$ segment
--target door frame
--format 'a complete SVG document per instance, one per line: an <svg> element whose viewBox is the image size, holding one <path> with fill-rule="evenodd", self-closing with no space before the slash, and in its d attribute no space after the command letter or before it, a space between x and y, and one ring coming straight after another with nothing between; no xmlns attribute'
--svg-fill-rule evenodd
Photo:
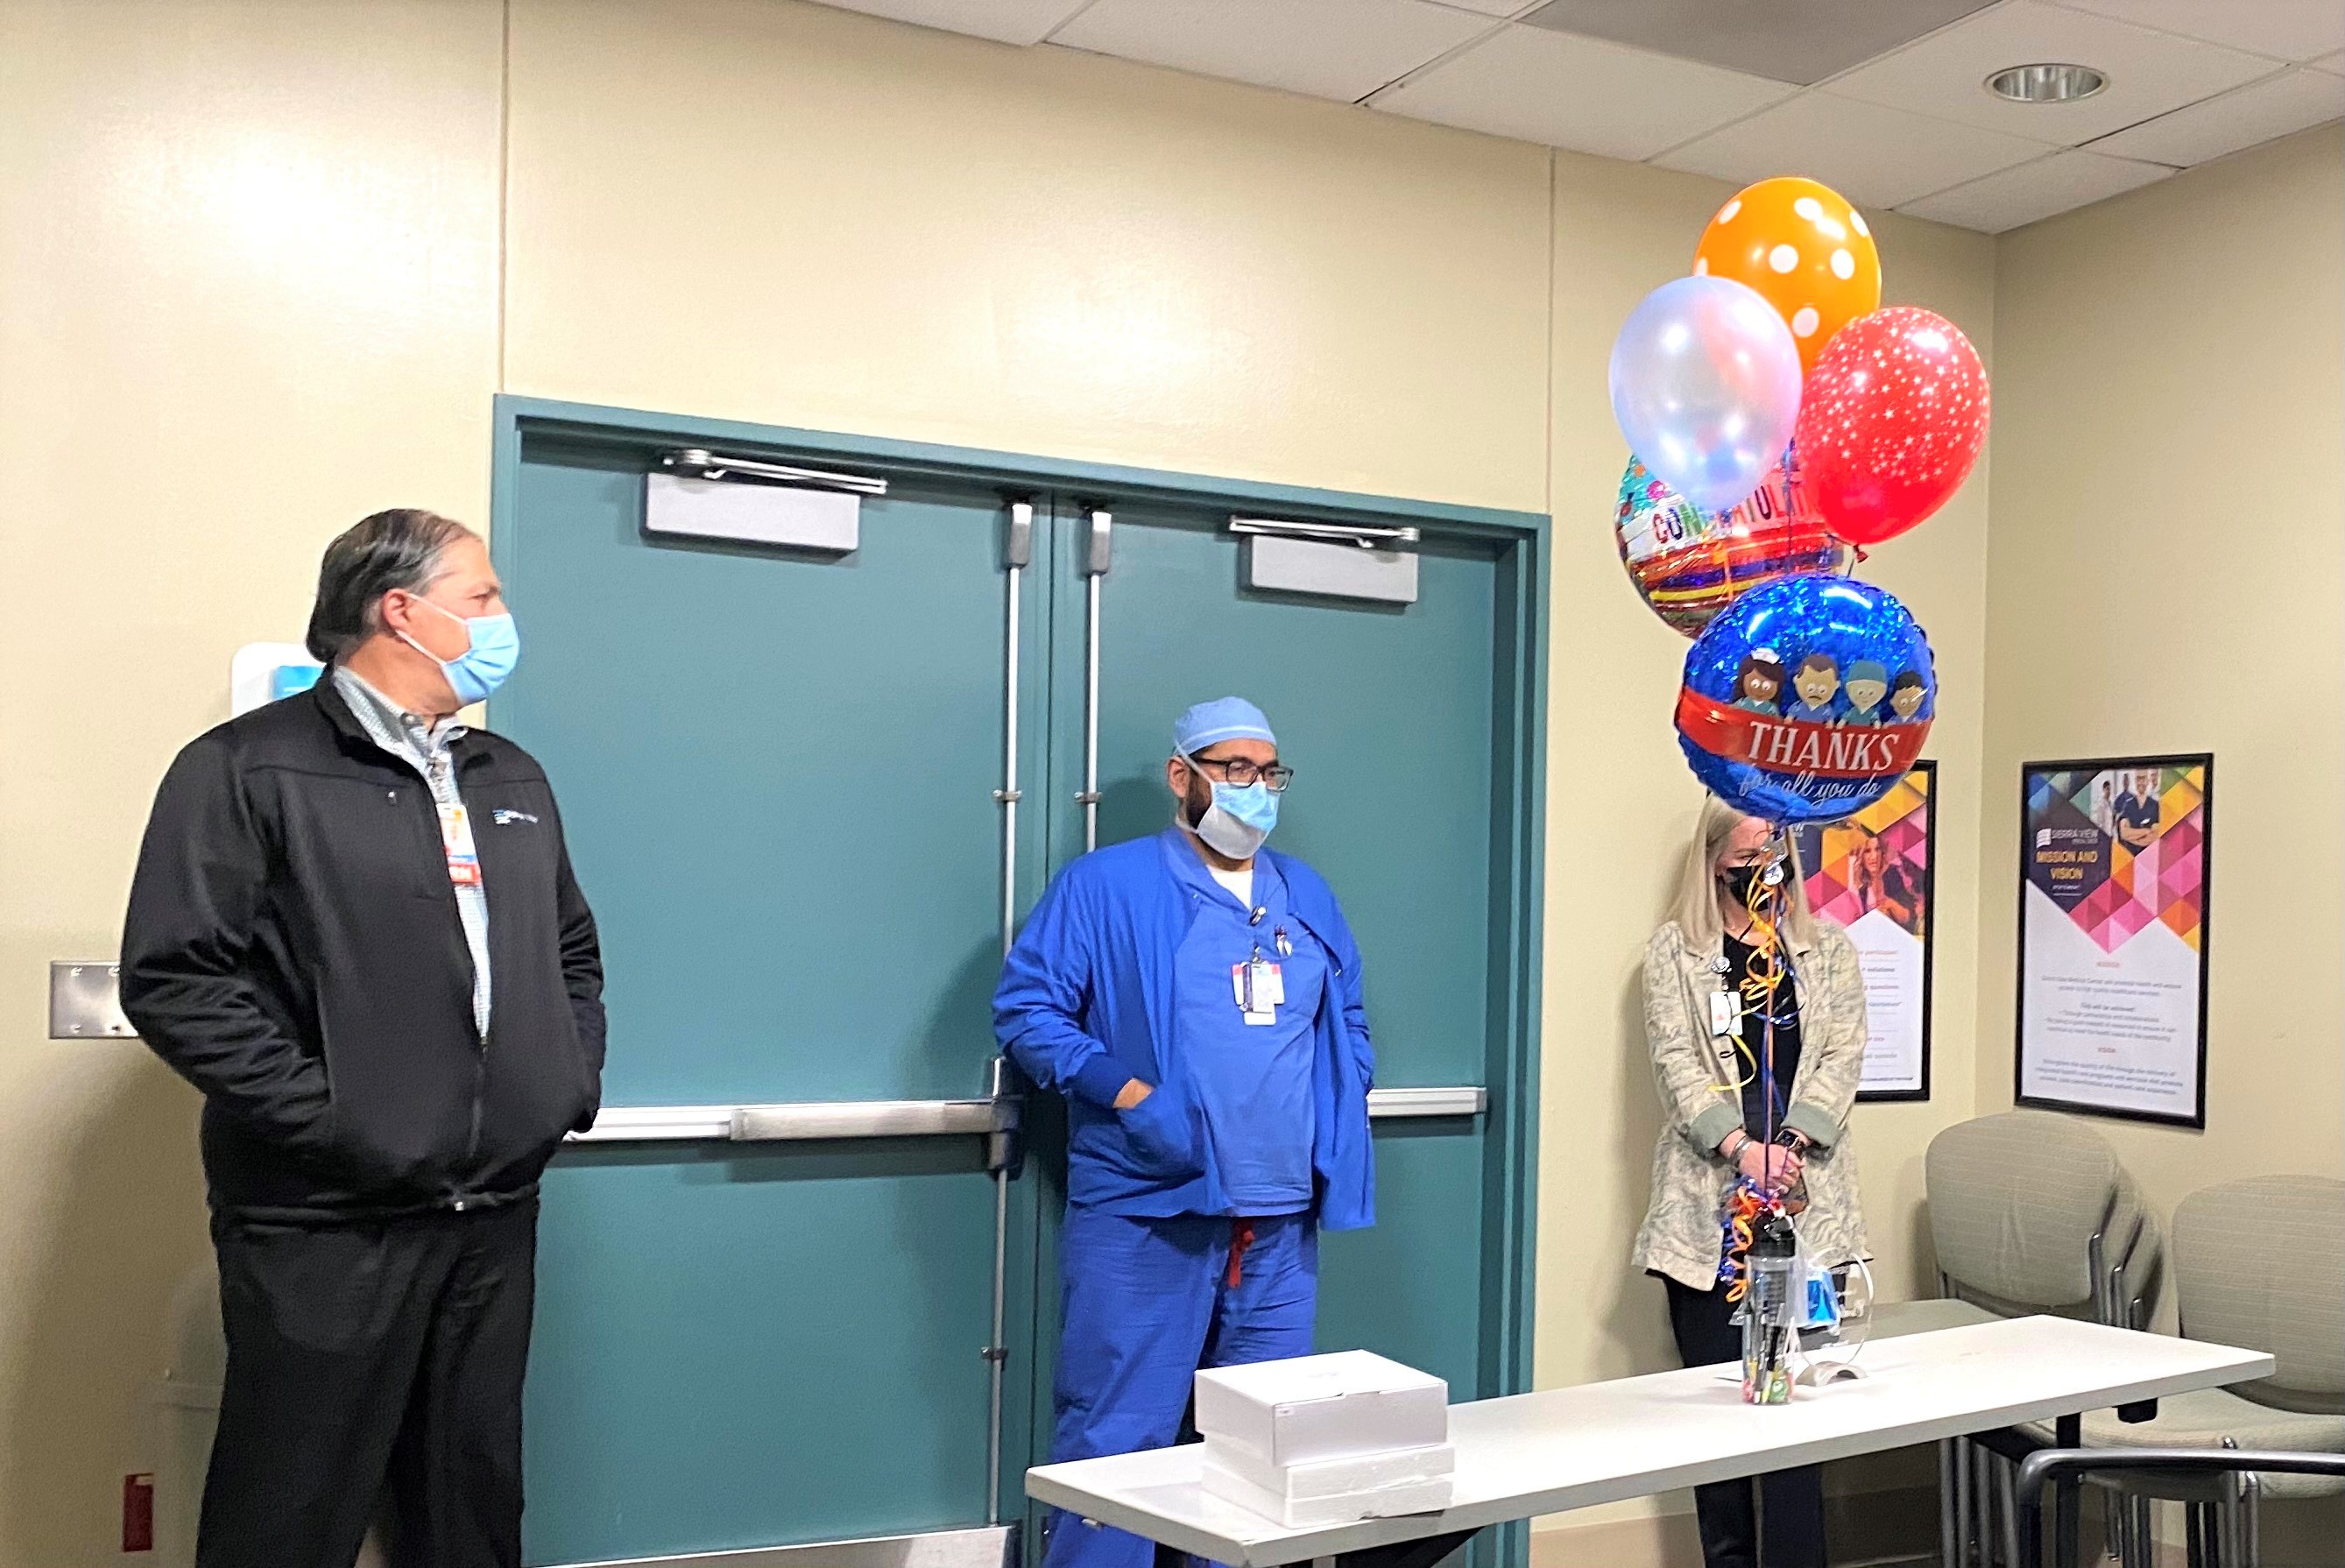
<svg viewBox="0 0 2345 1568"><path fill-rule="evenodd" d="M724 447L784 461L848 463L896 474L927 474L972 484L1201 504L1230 504L1306 520L1360 523L1407 521L1432 535L1495 545L1500 583L1493 822L1505 837L1495 871L1504 929L1492 998L1500 1033L1487 1081L1490 1151L1484 1184L1492 1227L1477 1286L1484 1314L1482 1394L1511 1394L1530 1390L1533 1359L1544 871L1544 829L1551 519L1546 514L703 417L500 393L493 400L490 538L492 559L503 569L509 522L518 516L524 441L537 435L609 448L652 451L682 443ZM1022 1471L1032 1459L1020 1422L1004 1420L1004 1514L1016 1518L1023 1512ZM1020 854L1020 911L1040 892L1041 862L1030 850ZM1521 1526L1508 1527L1502 1558L1519 1561L1526 1539Z"/></svg>

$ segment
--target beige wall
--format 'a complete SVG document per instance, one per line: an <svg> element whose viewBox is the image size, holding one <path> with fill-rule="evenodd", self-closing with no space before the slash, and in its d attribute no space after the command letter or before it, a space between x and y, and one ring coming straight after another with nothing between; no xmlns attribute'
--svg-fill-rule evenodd
<svg viewBox="0 0 2345 1568"><path fill-rule="evenodd" d="M1990 897L1982 907L1977 1108L2006 1108L2012 1095L2017 769L2031 759L2210 750L2216 755L2210 863L2208 1128L2203 1132L2097 1121L2163 1213L2194 1187L2233 1176L2289 1171L2345 1175L2345 1056L2337 1019L2345 998L2345 912L2338 888L2345 827L2331 801L2345 757L2345 316L2344 130L2332 125L2006 237L1999 255L1986 751L1991 788L1982 837Z"/></svg>
<svg viewBox="0 0 2345 1568"><path fill-rule="evenodd" d="M0 662L9 670L0 792L0 1562L19 1568L115 1561L122 1475L153 1463L141 1426L141 1387L165 1369L168 1296L205 1247L191 1095L133 1044L50 1044L42 1038L46 962L115 952L127 878L155 780L177 746L225 716L228 658L242 641L299 634L324 529L394 500L481 514L487 498L489 401L495 385L500 25L494 6L439 4L139 5L102 1L0 5Z"/></svg>
<svg viewBox="0 0 2345 1568"><path fill-rule="evenodd" d="M1544 509L1548 156L1544 150L1053 49L1020 50L776 0L516 0L512 31L508 388L584 401L1528 509Z"/></svg>
<svg viewBox="0 0 2345 1568"><path fill-rule="evenodd" d="M0 1563L110 1563L120 1474L153 1463L138 1390L167 1369L166 1298L203 1247L190 1095L132 1046L39 1040L43 965L108 952L151 784L178 743L222 715L231 647L298 631L322 538L363 510L399 501L485 514L490 395L514 392L1556 513L1554 707L1538 1379L1552 1385L1670 1364L1657 1288L1625 1266L1657 1115L1633 1011L1634 965L1696 797L1665 718L1682 645L1635 602L1614 557L1608 522L1623 452L1602 399L1604 354L1628 306L1684 262L1722 186L1063 52L1012 50L777 0L13 0L0 23L0 568L41 610L0 619L0 656L12 660L11 761L0 777L0 1142L12 1199L0 1219ZM1931 629L1944 683L1935 1100L1858 1112L1868 1213L1893 1289L1922 1279L1919 1151L2004 1070L1970 1044L2008 957L1978 959L1982 810L1994 868L2008 768L1988 746L1993 596L1985 472L1941 517L1868 565ZM1998 373L1997 502L2016 423L1992 240L1883 217L1890 297L1933 305L1968 330ZM2227 872L2253 844L2218 835ZM2006 882L1986 878L1989 931ZM2220 801L2240 799L2227 751Z"/></svg>

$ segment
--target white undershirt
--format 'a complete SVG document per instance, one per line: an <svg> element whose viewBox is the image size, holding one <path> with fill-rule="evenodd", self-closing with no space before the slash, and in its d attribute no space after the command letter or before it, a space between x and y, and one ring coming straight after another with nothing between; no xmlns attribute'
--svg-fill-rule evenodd
<svg viewBox="0 0 2345 1568"><path fill-rule="evenodd" d="M1239 870L1226 871L1208 864L1207 869L1213 880L1229 891L1240 903L1250 911L1253 907L1251 893L1253 876L1252 865Z"/></svg>

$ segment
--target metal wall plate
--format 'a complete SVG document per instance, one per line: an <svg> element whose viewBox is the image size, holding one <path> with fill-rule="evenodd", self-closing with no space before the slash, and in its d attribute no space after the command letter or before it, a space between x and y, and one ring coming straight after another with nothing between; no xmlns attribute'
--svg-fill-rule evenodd
<svg viewBox="0 0 2345 1568"><path fill-rule="evenodd" d="M854 552L859 541L859 496L846 492L697 478L656 472L645 474L645 528L652 535L747 543L834 555Z"/></svg>
<svg viewBox="0 0 2345 1568"><path fill-rule="evenodd" d="M1365 548L1355 544L1319 542L1263 534L1245 538L1243 568L1244 585L1253 589L1399 605L1414 604L1418 596L1418 555L1412 550Z"/></svg>
<svg viewBox="0 0 2345 1568"><path fill-rule="evenodd" d="M118 991L119 964L107 961L52 961L50 967L48 1037L54 1040L96 1038L135 1038L137 1033L120 1008Z"/></svg>

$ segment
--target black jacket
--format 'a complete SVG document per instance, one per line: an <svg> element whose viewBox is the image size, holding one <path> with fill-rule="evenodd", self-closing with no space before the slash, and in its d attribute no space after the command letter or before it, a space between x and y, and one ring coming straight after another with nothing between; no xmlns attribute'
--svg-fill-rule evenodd
<svg viewBox="0 0 2345 1568"><path fill-rule="evenodd" d="M209 732L185 748L160 785L133 883L122 946L123 1009L155 1052L205 1095L201 1145L214 1211L243 1218L318 1222L493 1204L528 1196L565 1131L589 1125L598 1107L605 1030L596 926L572 874L553 799L539 765L511 741L476 729L453 746L457 782L472 820L488 901L492 1012L485 1049L472 1022L472 971L429 790L416 770L373 744L327 677L310 692L265 706Z"/></svg>

